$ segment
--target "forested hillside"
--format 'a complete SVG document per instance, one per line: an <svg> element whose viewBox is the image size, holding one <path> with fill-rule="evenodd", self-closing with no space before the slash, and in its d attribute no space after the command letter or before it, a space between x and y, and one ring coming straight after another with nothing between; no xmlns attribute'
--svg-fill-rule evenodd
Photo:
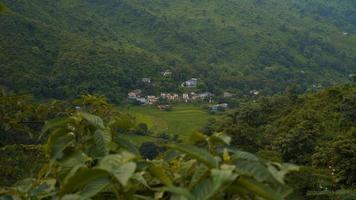
<svg viewBox="0 0 356 200"><path fill-rule="evenodd" d="M272 159L278 161L293 163L306 167L293 181L299 195L304 196L311 190L330 190L334 191L340 188L355 187L356 179L356 105L356 89L355 85L344 85L346 86L334 87L322 91L316 94L307 94L302 96L298 96L292 93L287 95L263 98L255 102L245 104L218 121L209 124L205 129L207 133L212 132L224 132L232 137L232 144L241 149L253 152L267 159ZM325 199L332 198L332 194L325 192L321 199Z"/></svg>
<svg viewBox="0 0 356 200"><path fill-rule="evenodd" d="M114 0L96 1L92 0L58 1L53 2L41 0L2 0L6 8L0 16L0 84L18 92L31 91L36 97L57 98L66 98L85 93L101 93L106 95L112 100L118 101L124 97L129 90L141 87L140 78L151 77L155 86L149 90L154 94L163 91L177 91L180 83L188 78L195 77L200 79L200 89L218 93L224 90L228 90L238 93L244 93L252 89L263 90L266 94L283 90L288 84L297 84L303 89L311 88L313 84L326 86L347 81L349 74L354 73L356 69L356 6L354 1L319 0L314 2L295 0L280 1L276 0L227 0L221 1L205 0L155 0L151 1L137 0ZM161 71L171 69L174 74L169 79L161 77Z"/></svg>

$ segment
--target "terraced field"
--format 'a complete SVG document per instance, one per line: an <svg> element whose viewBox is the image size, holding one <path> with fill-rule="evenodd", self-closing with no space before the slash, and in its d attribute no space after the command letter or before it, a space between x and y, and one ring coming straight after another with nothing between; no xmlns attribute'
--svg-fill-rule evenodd
<svg viewBox="0 0 356 200"><path fill-rule="evenodd" d="M174 135L177 134L183 139L190 133L202 127L212 116L205 110L201 106L185 105L173 106L172 111L163 111L159 110L155 107L147 106L148 107L140 106L135 106L127 108L128 112L135 116L138 122L146 123L151 130L158 133L163 133L163 132Z"/></svg>

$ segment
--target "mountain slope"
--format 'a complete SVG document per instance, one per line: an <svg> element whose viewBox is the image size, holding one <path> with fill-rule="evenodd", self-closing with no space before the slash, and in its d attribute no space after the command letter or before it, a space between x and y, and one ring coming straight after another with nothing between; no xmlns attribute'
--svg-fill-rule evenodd
<svg viewBox="0 0 356 200"><path fill-rule="evenodd" d="M0 52L1 66L0 84L15 90L32 91L38 96L64 98L87 92L105 93L112 99L120 99L130 89L141 87L139 79L143 77L152 77L157 87L149 89L153 93L178 90L175 86L185 79L194 76L202 79L201 89L216 92L228 89L238 93L243 93L251 89L261 89L268 93L282 91L286 85L296 83L306 88L315 83L326 85L347 81L347 75L356 71L356 30L354 22L356 7L354 1L330 1L320 0L312 2L291 0L286 1L270 0L231 0L225 1L203 0L155 0L151 1L135 0L108 0L102 1L90 0L62 1L50 2L42 0L21 0L17 1L3 0L9 11L0 15ZM169 80L162 80L160 72L166 69L173 69L173 77Z"/></svg>
<svg viewBox="0 0 356 200"><path fill-rule="evenodd" d="M330 182L329 188L335 190L334 186L339 185L343 185L355 189L356 137L356 85L346 85L328 88L316 93L309 93L304 95L298 96L292 93L270 97L262 98L255 102L250 102L239 106L239 108L220 119L206 126L210 132L223 132L229 134L232 138L232 144L237 148L255 152L266 159L271 159L291 163L295 163L302 166L313 167L315 171L308 169L300 174L291 182L298 187L297 192L302 196L308 196L306 191L318 191L323 190L320 185L329 185L325 182ZM326 176L322 176L323 173L317 172L317 168L327 170ZM320 199L329 199L325 197Z"/></svg>

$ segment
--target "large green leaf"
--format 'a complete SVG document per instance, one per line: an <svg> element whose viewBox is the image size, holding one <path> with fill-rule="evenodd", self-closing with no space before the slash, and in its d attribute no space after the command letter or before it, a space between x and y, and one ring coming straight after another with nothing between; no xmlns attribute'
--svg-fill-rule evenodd
<svg viewBox="0 0 356 200"><path fill-rule="evenodd" d="M62 185L60 192L60 196L77 192L79 192L83 189L90 188L91 189L90 196L92 196L98 193L104 188L110 184L110 177L109 173L105 170L101 169L91 169L84 167L80 167L79 169L74 172L76 173L74 173L65 179Z"/></svg>
<svg viewBox="0 0 356 200"><path fill-rule="evenodd" d="M191 179L189 184L189 188L192 188L197 184L204 178L206 177L209 172L209 168L208 168L204 165L202 164L198 166L194 171L194 173Z"/></svg>
<svg viewBox="0 0 356 200"><path fill-rule="evenodd" d="M238 189L234 191L244 190L242 191L248 191L248 193L257 195L267 200L282 200L284 199L283 196L276 191L273 190L268 186L259 182L255 181L255 180L243 177L239 177L238 181L232 186L237 188Z"/></svg>
<svg viewBox="0 0 356 200"><path fill-rule="evenodd" d="M46 153L53 159L59 159L63 157L63 151L69 146L73 145L75 141L75 138L74 133L68 133L66 129L58 129L51 134L45 147Z"/></svg>
<svg viewBox="0 0 356 200"><path fill-rule="evenodd" d="M97 129L94 133L93 137L95 146L94 145L94 150L93 152L95 157L102 157L108 154L109 150L109 143L111 142L112 138L111 139L111 134L109 131L100 129Z"/></svg>
<svg viewBox="0 0 356 200"><path fill-rule="evenodd" d="M229 145L231 141L231 137L222 132L218 132L220 133L215 133L208 138L209 143L221 143Z"/></svg>
<svg viewBox="0 0 356 200"><path fill-rule="evenodd" d="M65 177L75 166L82 165L88 160L89 160L89 157L82 152L78 151L77 152L73 152L67 155L61 160L58 162L60 165L59 177Z"/></svg>
<svg viewBox="0 0 356 200"><path fill-rule="evenodd" d="M104 169L117 179L124 187L126 186L130 178L134 175L136 168L136 163L129 161L135 157L129 154L123 154L121 155L109 155L105 157L100 161L99 168Z"/></svg>
<svg viewBox="0 0 356 200"><path fill-rule="evenodd" d="M182 144L171 144L166 146L169 148L171 148L184 153L191 157L195 158L200 161L207 165L208 167L213 168L217 168L219 163L218 159L216 158L207 151L203 149L201 149L197 147L192 145Z"/></svg>
<svg viewBox="0 0 356 200"><path fill-rule="evenodd" d="M151 188L148 184L145 178L144 179L144 175L146 172L144 171L139 172L135 173L132 177L132 179L139 183L148 188Z"/></svg>
<svg viewBox="0 0 356 200"><path fill-rule="evenodd" d="M113 142L117 143L119 146L131 152L132 154L133 152L136 156L140 156L140 152L139 151L134 144L131 143L131 142L120 136L115 136L113 140Z"/></svg>
<svg viewBox="0 0 356 200"><path fill-rule="evenodd" d="M63 118L53 119L45 122L45 123L42 129L42 134L41 132L40 138L41 138L43 134L52 129L56 128L61 127L65 128L65 125L69 123L71 120L68 116L67 118Z"/></svg>
<svg viewBox="0 0 356 200"><path fill-rule="evenodd" d="M275 180L273 175L271 173L267 168L266 166L265 166L260 162L251 161L247 160L238 160L240 161L236 161L236 168L235 170L241 175L246 175L252 177L254 177L256 180L261 182L266 181L271 181Z"/></svg>
<svg viewBox="0 0 356 200"><path fill-rule="evenodd" d="M246 160L255 161L259 161L259 158L253 154L248 152L236 150L230 150L228 151L232 153L231 159L235 161L240 160Z"/></svg>
<svg viewBox="0 0 356 200"><path fill-rule="evenodd" d="M172 186L173 185L172 181L170 177L165 170L165 168L164 166L159 164L160 163L152 163L148 169L151 174L155 177L157 178L166 185L168 186Z"/></svg>
<svg viewBox="0 0 356 200"><path fill-rule="evenodd" d="M106 128L104 126L104 124L103 120L99 117L95 115L90 114L83 112L78 112L78 115L84 119L92 125L96 127L97 128L102 129Z"/></svg>
<svg viewBox="0 0 356 200"><path fill-rule="evenodd" d="M298 171L299 169L299 167L295 165L291 164L269 163L268 164L268 169L275 178L278 181L283 184L284 184L284 179L286 175L287 174L292 171Z"/></svg>
<svg viewBox="0 0 356 200"><path fill-rule="evenodd" d="M89 182L83 187L79 193L80 196L84 197L84 199L88 199L94 196L105 189L107 187L108 187L111 182L110 178L106 176L101 176L103 177L98 177L94 179Z"/></svg>
<svg viewBox="0 0 356 200"><path fill-rule="evenodd" d="M195 200L205 200L214 199L219 193L224 188L228 187L237 177L237 175L233 173L233 169L212 169L210 178L204 180L195 187L194 187L193 191L194 197Z"/></svg>
<svg viewBox="0 0 356 200"><path fill-rule="evenodd" d="M197 163L198 162L194 159L193 159L185 162L182 161L181 165L180 166L176 171L176 172L181 175L179 176L185 177L189 175L190 175L190 174L194 169L194 167Z"/></svg>

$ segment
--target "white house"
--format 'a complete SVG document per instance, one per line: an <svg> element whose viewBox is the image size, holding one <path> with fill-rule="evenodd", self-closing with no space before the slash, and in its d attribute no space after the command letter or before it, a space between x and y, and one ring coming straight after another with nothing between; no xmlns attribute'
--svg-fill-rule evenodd
<svg viewBox="0 0 356 200"><path fill-rule="evenodd" d="M142 78L142 82L147 83L151 83L151 79L149 78Z"/></svg>
<svg viewBox="0 0 356 200"><path fill-rule="evenodd" d="M215 95L209 92L203 92L205 93L200 93L199 96L200 99L204 100L210 98L214 96Z"/></svg>
<svg viewBox="0 0 356 200"><path fill-rule="evenodd" d="M140 97L142 93L142 90L138 89L134 90L129 93L128 94L128 99L135 99Z"/></svg>
<svg viewBox="0 0 356 200"><path fill-rule="evenodd" d="M189 94L185 93L183 93L182 96L183 101L187 103L190 99L189 96Z"/></svg>
<svg viewBox="0 0 356 200"><path fill-rule="evenodd" d="M198 79L196 78L191 78L191 79L184 82L182 84L183 87L197 87L197 85Z"/></svg>
<svg viewBox="0 0 356 200"><path fill-rule="evenodd" d="M171 101L175 101L179 100L179 95L175 93L171 94L172 93L161 93L160 96L162 99L166 99Z"/></svg>
<svg viewBox="0 0 356 200"><path fill-rule="evenodd" d="M172 73L170 70L167 70L161 73L163 75L161 76L167 77L173 74Z"/></svg>
<svg viewBox="0 0 356 200"><path fill-rule="evenodd" d="M257 90L251 90L250 93L251 94L256 96L260 94L261 93Z"/></svg>
<svg viewBox="0 0 356 200"><path fill-rule="evenodd" d="M148 104L152 105L157 103L159 98L155 96L147 96L147 100Z"/></svg>
<svg viewBox="0 0 356 200"><path fill-rule="evenodd" d="M143 97L138 97L140 98L136 98L136 102L137 101L142 104L147 104L148 103L147 99Z"/></svg>

